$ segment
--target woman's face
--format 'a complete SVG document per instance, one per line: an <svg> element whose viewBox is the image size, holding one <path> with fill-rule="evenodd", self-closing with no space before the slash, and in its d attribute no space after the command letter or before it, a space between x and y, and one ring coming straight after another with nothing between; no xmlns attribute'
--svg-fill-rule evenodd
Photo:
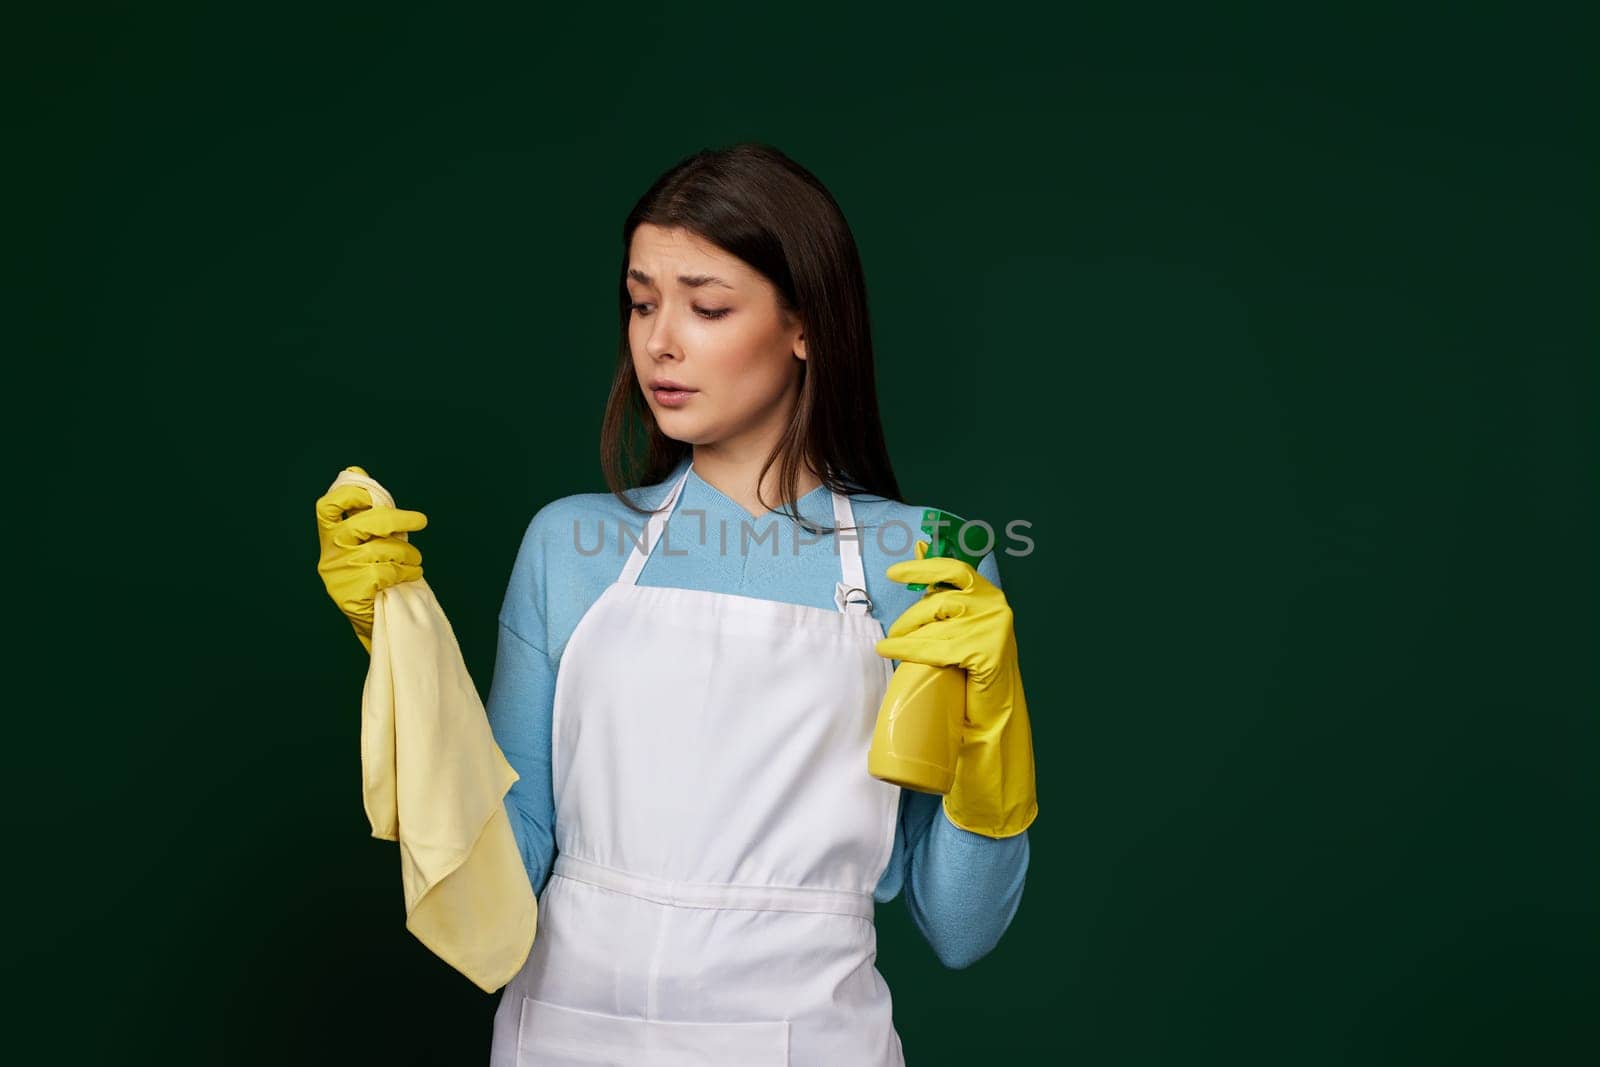
<svg viewBox="0 0 1600 1067"><path fill-rule="evenodd" d="M638 382L663 434L676 440L764 454L780 435L799 391L801 363L806 354L801 324L783 314L773 285L744 262L683 229L641 224L635 230L630 244L627 286L633 305L627 334ZM653 387L665 378L689 391L678 395Z"/></svg>

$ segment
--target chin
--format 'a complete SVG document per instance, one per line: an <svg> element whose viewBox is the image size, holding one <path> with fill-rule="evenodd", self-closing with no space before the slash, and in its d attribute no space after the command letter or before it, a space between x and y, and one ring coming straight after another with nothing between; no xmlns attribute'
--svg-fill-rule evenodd
<svg viewBox="0 0 1600 1067"><path fill-rule="evenodd" d="M690 420L681 420L673 417L674 413L669 412L664 415L658 412L656 420L658 428L664 436L674 440L693 445L705 443L714 437L701 424Z"/></svg>

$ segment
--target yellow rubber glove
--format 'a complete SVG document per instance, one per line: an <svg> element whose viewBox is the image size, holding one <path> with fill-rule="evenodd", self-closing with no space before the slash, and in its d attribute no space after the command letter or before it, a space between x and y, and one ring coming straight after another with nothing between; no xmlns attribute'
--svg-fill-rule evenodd
<svg viewBox="0 0 1600 1067"><path fill-rule="evenodd" d="M421 552L408 543L404 532L424 529L428 520L422 512L374 506L368 489L348 484L331 490L316 502L320 555L318 569L329 595L351 622L358 638L370 654L376 592L383 588L422 577ZM371 477L358 465L344 469Z"/></svg>
<svg viewBox="0 0 1600 1067"><path fill-rule="evenodd" d="M897 618L875 649L884 658L966 670L966 715L953 786L943 800L944 811L955 826L994 838L1012 837L1026 829L1037 816L1035 770L1031 731L1019 669L1011 609L1001 590L962 560L924 557L928 542L917 542L916 559L893 564L884 572L891 581L906 583L949 583L956 588L932 589Z"/></svg>

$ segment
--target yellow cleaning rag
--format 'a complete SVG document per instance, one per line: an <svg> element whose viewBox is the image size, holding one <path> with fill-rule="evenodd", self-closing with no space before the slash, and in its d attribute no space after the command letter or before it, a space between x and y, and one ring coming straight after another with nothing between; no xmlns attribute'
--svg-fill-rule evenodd
<svg viewBox="0 0 1600 1067"><path fill-rule="evenodd" d="M509 821L503 798L518 776L499 748L449 622L425 579L416 579L382 589L376 594L371 659L363 693L361 743L363 800L374 837L398 842L408 929L433 952L488 993L500 989L520 970L532 946L538 906ZM343 470L330 488L353 483L368 488L375 506L394 507L393 497L374 479Z"/></svg>

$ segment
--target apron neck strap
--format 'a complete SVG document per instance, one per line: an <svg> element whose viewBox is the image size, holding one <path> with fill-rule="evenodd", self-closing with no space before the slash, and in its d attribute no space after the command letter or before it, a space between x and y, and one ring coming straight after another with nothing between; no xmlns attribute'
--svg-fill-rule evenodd
<svg viewBox="0 0 1600 1067"><path fill-rule="evenodd" d="M636 579L650 556L670 516L673 512L691 468L687 466L663 502L647 519L642 543L636 542L618 580L629 585L636 584Z"/></svg>
<svg viewBox="0 0 1600 1067"><path fill-rule="evenodd" d="M841 561L842 580L837 585L834 600L840 611L853 614L865 614L870 611L871 603L867 597L860 543L860 531L854 528L853 510L847 496L831 490L836 542ZM636 541L618 579L621 583L633 585L651 555L679 499L692 467L687 466L663 501L650 515L646 523L642 541Z"/></svg>
<svg viewBox="0 0 1600 1067"><path fill-rule="evenodd" d="M853 511L848 497L837 492L832 492L836 544L841 558L842 579L836 588L835 603L840 610L848 614L866 615L870 612L871 602L867 594L860 543L861 531L855 527Z"/></svg>

